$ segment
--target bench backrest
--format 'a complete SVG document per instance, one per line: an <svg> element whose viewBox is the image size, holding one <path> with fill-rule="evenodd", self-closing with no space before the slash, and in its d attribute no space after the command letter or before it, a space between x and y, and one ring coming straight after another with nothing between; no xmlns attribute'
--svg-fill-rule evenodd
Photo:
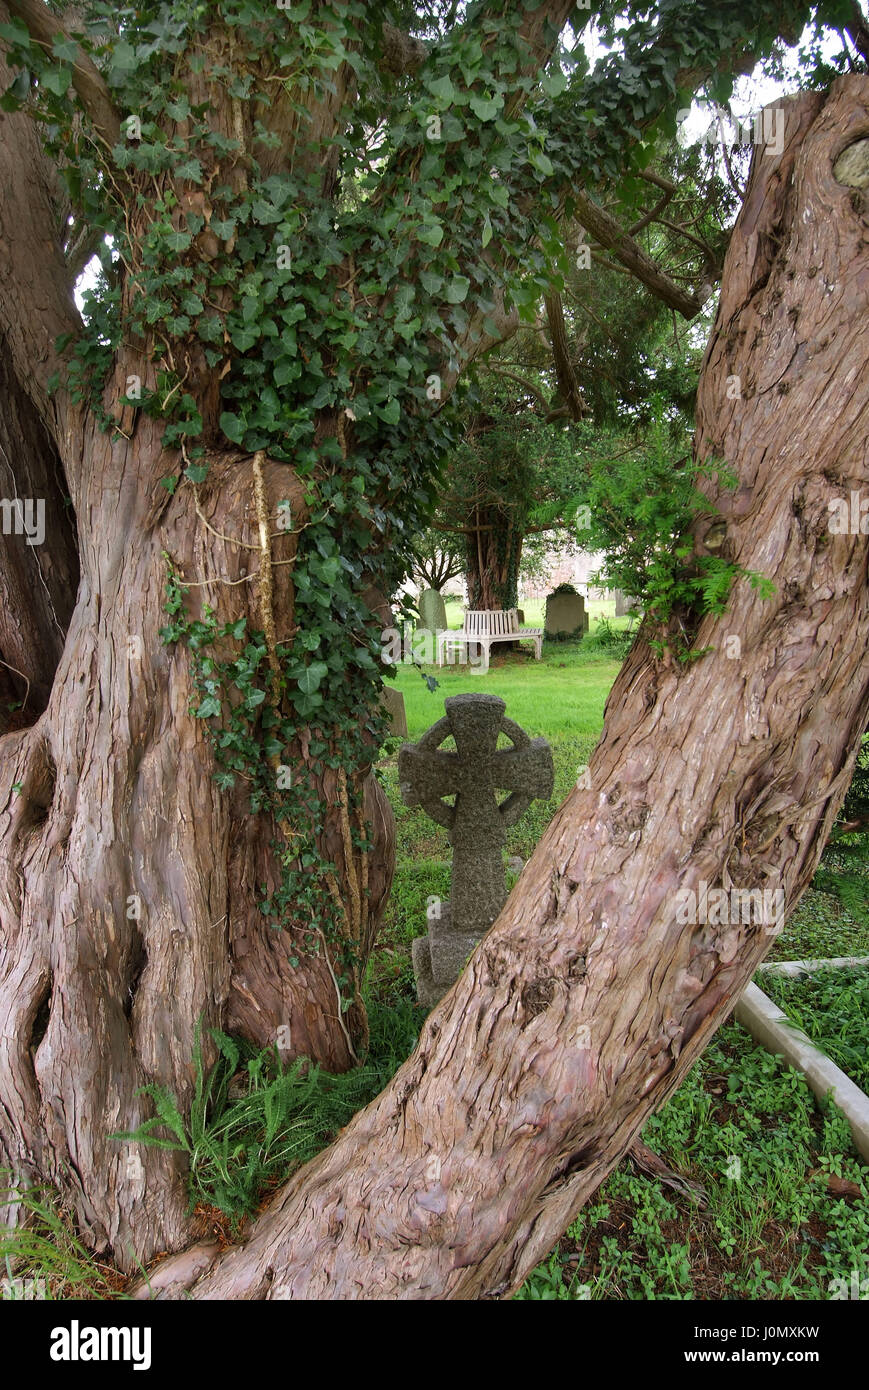
<svg viewBox="0 0 869 1390"><path fill-rule="evenodd" d="M466 632L481 636L497 636L516 633L520 630L517 609L500 611L496 610L466 610L462 626Z"/></svg>

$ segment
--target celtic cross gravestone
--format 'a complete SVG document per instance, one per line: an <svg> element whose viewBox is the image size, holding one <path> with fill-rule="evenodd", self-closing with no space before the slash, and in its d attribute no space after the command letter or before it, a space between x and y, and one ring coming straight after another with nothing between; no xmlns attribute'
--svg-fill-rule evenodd
<svg viewBox="0 0 869 1390"><path fill-rule="evenodd" d="M428 935L413 941L413 959L420 1002L432 1006L453 983L471 950L493 923L507 897L502 852L508 827L517 821L535 798L549 798L554 778L551 750L543 738L532 739L515 723L505 717L505 701L492 695L464 694L445 699L446 716L431 727L417 744L405 744L399 752L399 777L403 799L410 806L418 806L448 831L453 852L450 902L431 917ZM452 735L456 751L443 750L440 745ZM498 740L502 732L513 746L499 749ZM509 793L499 803L498 792Z"/></svg>

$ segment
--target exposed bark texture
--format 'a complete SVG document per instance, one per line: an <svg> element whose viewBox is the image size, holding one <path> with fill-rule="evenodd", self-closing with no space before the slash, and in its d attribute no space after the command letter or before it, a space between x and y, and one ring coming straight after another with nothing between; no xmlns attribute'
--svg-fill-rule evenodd
<svg viewBox="0 0 869 1390"><path fill-rule="evenodd" d="M79 582L75 525L57 449L38 418L31 401L12 370L11 357L0 341L0 498L44 503L44 544L30 545L25 534L0 535L0 660L7 667L1 672L8 680L7 696L16 702L26 701L18 718L29 724L45 708L63 645ZM9 718L5 699L0 706L0 733L5 732Z"/></svg>
<svg viewBox="0 0 869 1390"><path fill-rule="evenodd" d="M561 295L553 293L544 297L558 391L558 396L564 403L561 411L575 420L579 420L589 413L570 354Z"/></svg>
<svg viewBox="0 0 869 1390"><path fill-rule="evenodd" d="M63 433L66 397L62 391L52 398L47 387L60 365L54 342L61 335L78 332L80 320L73 298L73 285L63 251L64 221L69 204L56 167L45 155L37 128L26 113L0 114L0 331L4 336L3 351L9 355L11 369L27 394L62 455L68 442ZM0 49L0 89L5 90L14 75ZM0 19L7 20L7 8L0 2Z"/></svg>
<svg viewBox="0 0 869 1390"><path fill-rule="evenodd" d="M120 134L120 118L115 108L104 79L91 58L80 48L72 67L71 82L89 115L96 133L109 145L116 143ZM21 20L34 40L49 53L56 39L68 37L68 31L62 21L50 13L40 0L6 0L8 11Z"/></svg>
<svg viewBox="0 0 869 1390"><path fill-rule="evenodd" d="M629 1146L647 1116L664 1102L728 1013L773 937L759 924L684 926L676 922L676 890L709 886L782 889L789 912L809 882L850 778L869 707L869 541L861 534L830 535L829 500L869 485L865 430L869 416L869 240L865 207L831 173L838 154L869 131L869 78L838 80L827 100L810 94L788 104L784 154L759 158L727 257L720 310L707 355L699 399L698 457L725 456L739 476L739 489L722 497L729 557L774 579L777 593L765 603L747 583L738 584L727 616L700 622L694 644L714 651L689 666L658 666L641 640L625 663L608 702L605 731L590 764L592 790L575 790L553 820L507 904L456 985L427 1021L419 1046L385 1093L354 1120L336 1144L296 1176L257 1225L247 1245L225 1255L193 1289L198 1298L464 1298L505 1296L522 1281ZM727 636L739 636L741 656L727 657ZM732 376L740 377L741 397L726 390Z"/></svg>
<svg viewBox="0 0 869 1390"><path fill-rule="evenodd" d="M81 584L47 706L34 727L8 733L0 744L0 1166L54 1181L74 1204L87 1240L127 1266L188 1239L183 1173L174 1156L111 1141L111 1131L133 1128L147 1111L136 1089L149 1080L173 1090L183 1108L190 1093L194 1027L231 1026L264 1043L285 1027L284 1048L340 1069L353 1057L328 961L306 956L293 968L295 922L284 935L265 931L257 910L258 886L276 872L266 844L272 832L213 784L211 751L191 713L188 653L160 645L166 550L200 599L220 597L220 619L246 615L259 628L254 490L250 459L220 452L221 379L231 357L213 366L192 342L174 344L201 417L211 470L197 500L186 483L171 499L158 483L180 463L163 452L159 423L118 402L130 375L156 390L153 344L123 338L103 402L122 428L104 435L87 409L48 389L58 365L55 337L79 327L64 244L69 204L26 114L3 117L0 147L0 341L12 395L26 394L58 452L77 524ZM720 807L708 782L678 798L669 781L683 733L673 722L674 690L699 725L712 659L684 675L660 675L641 653L619 683L625 709L600 747L601 803L574 800L553 827L517 899L390 1092L354 1126L353 1152L344 1140L281 1199L247 1250L201 1287L257 1297L271 1287L301 1295L376 1288L439 1297L510 1286L638 1126L636 1068L653 1066L649 1105L678 1077L661 1048L696 1037L739 973L722 954L682 978L687 941L653 900L662 824L643 834L626 879L639 907L618 911L643 757L671 816L671 860L684 849L672 826L697 806L713 829L709 859L727 855L746 786L754 798L768 762L809 847L836 801L806 801L826 786L827 760L800 746L809 773L792 774L792 739L803 727L799 662L763 683L790 641L748 595L735 618L745 622L743 673L761 682L755 700L770 724L769 743L726 749L726 724L715 756L697 755L707 779L730 751L736 768ZM271 140L257 141L253 103L241 103L213 72L233 70L235 34L215 21L184 85L192 106L207 105L216 149L236 147L243 157L215 155L201 188L166 178L156 186L205 218L194 251L214 256L208 188L245 186L247 152L255 151L261 173L313 173L319 191L334 191L341 139L352 114L355 74L345 62L329 80L288 91L264 62L255 79L271 100L256 111ZM772 546L771 503L759 483L748 523L737 516L727 544L782 580L798 624L829 580L829 556ZM844 621L866 620L834 585L819 650L828 654L832 771L845 775L851 708L839 689L859 658L842 640ZM745 398L743 428L757 428L764 450L735 455L749 479L764 451L795 484L812 465L808 449L791 449L806 426L806 399L780 436ZM391 878L391 824L383 796L371 780L365 791L375 842L368 865L369 920L355 922L364 956ZM528 97L520 77L546 65L571 0L545 0L521 19L529 50L506 108L512 115ZM337 804L344 791L326 781L321 790L330 810L324 841L338 868L340 902L359 906L359 879ZM468 360L516 323L497 300L492 311L477 307L444 377L445 393ZM75 70L82 119L101 150L117 129L99 74L83 61ZM306 510L292 469L266 461L262 476L269 503L290 495L296 518ZM580 1017L614 1021L606 1046L569 1050ZM29 470L54 468L22 403L8 429L31 438ZM57 22L37 0L16 0L12 8L44 43ZM790 820L781 848L791 898L807 879L813 848L790 860ZM860 258L848 222L829 254L852 285ZM275 570L274 605L281 627L294 624L290 565ZM859 352L837 283L824 304L849 353ZM408 151L384 175L384 202L419 176ZM140 242L154 212L149 199L132 197L128 208L132 240ZM588 847L597 853L581 892L564 902L553 884L570 885ZM484 1048L500 1063L484 1078L466 1061ZM513 11L512 0L496 0L479 13L490 20ZM317 439L338 432L333 411L317 416ZM792 330L758 286L783 342ZM806 364L798 353L789 369L798 400ZM292 558L293 536L275 539L275 560ZM641 728L640 753L626 752L631 720ZM588 937L589 971L569 970ZM122 302L129 307L136 279L121 272ZM191 127L182 119L165 133L184 142ZM640 979L644 1014L627 1015ZM624 1061L621 1038L634 1027L635 1048ZM739 709L731 664L723 688ZM39 675L45 691L57 645ZM588 1079L580 1115L573 1088ZM838 540L837 564L854 563ZM826 385L843 380L837 361ZM483 42L499 42L497 21Z"/></svg>
<svg viewBox="0 0 869 1390"><path fill-rule="evenodd" d="M96 429L86 441L76 509L92 523L82 533L82 585L48 710L32 729L6 738L0 786L0 915L4 948L0 969L0 1160L22 1176L48 1175L71 1194L88 1237L97 1247L110 1245L124 1264L139 1253L182 1244L188 1223L180 1169L159 1151L133 1149L107 1136L136 1126L149 1111L135 1090L149 1080L169 1087L183 1100L190 1093L194 1026L233 1026L263 1046L280 1035L285 1056L307 1055L336 1071L351 1065L332 974L325 959L304 954L294 933L269 930L258 912L259 885L275 876L269 826L250 814L243 793L232 803L212 781L213 759L199 723L187 713L192 693L186 648L166 649L159 641L168 552L183 576L196 584L194 603L219 602L228 622L244 614L258 627L256 584L221 585L258 571L252 550L225 542L214 531L255 546L258 532L249 462L217 457L198 505L212 532L196 514L192 488L183 488L158 516L153 501L161 456L154 423L141 419L132 442L113 443ZM372 777L366 789L375 843L369 866L370 922L373 930L390 885L393 857L391 814ZM283 623L292 622L291 569L275 566L275 604ZM265 469L273 503L289 492L284 465ZM333 810L326 843L345 876L340 828ZM275 559L290 558L296 539L287 532L275 544ZM300 490L289 489L297 515L305 514ZM127 916L134 895L142 915Z"/></svg>

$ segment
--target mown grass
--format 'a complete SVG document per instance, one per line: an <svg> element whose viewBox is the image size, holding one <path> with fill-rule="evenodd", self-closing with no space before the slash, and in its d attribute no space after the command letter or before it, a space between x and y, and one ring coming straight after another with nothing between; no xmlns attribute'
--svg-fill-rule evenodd
<svg viewBox="0 0 869 1390"><path fill-rule="evenodd" d="M544 643L543 661L534 661L533 650L503 653L493 646L489 671L482 674L476 666L401 666L392 685L404 695L409 739L415 740L443 714L445 697L468 692L497 695L507 703L507 716L522 726L531 737L586 736L596 742L602 727L603 706L621 664L604 647L587 639L580 643ZM439 683L434 692L428 688L424 676L430 676Z"/></svg>

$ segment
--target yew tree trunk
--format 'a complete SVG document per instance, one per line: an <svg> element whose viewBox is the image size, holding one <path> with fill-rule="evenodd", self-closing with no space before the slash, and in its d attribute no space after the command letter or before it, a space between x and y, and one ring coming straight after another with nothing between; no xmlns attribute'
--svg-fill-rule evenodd
<svg viewBox="0 0 869 1390"><path fill-rule="evenodd" d="M243 615L257 629L256 553L217 538L215 531L254 545L257 532L250 464L216 457L199 506L213 533L197 516L190 488L169 499L158 516L160 444L143 423L129 446L120 447L91 425L79 442L81 587L47 709L34 725L4 739L0 796L0 911L4 947L0 977L3 1101L0 1111L0 1162L22 1178L48 1177L70 1194L90 1241L113 1249L121 1261L183 1243L188 1226L182 1170L160 1150L132 1147L108 1136L134 1127L150 1113L148 1101L134 1093L148 1081L169 1087L184 1103L191 1090L194 1026L228 1028L264 1046L277 1040L286 1059L303 1054L338 1072L353 1064L353 1018L342 1026L334 978L325 957L304 952L301 932L272 930L257 908L262 882L277 887L271 825L251 813L245 787L228 797L213 780L214 759L201 722L191 716L190 653L161 643L168 554L191 587L193 612L208 598L230 622ZM366 810L374 841L368 868L369 920L372 930L392 879L392 815L376 781L368 777ZM343 876L360 868L345 864L338 816L332 812L324 846ZM293 610L286 568L275 567L275 606L289 625ZM273 506L288 493L287 468L265 468ZM339 802L333 773L321 787L332 808ZM289 536L275 544L275 559L289 557L294 542Z"/></svg>
<svg viewBox="0 0 869 1390"><path fill-rule="evenodd" d="M759 153L726 261L719 312L706 357L698 405L697 458L725 457L738 475L738 490L718 497L726 525L723 554L775 581L775 595L765 602L747 582L737 583L726 616L705 618L690 636L706 656L689 664L657 662L641 635L615 683L590 769L592 788L573 791L548 829L499 918L452 990L429 1018L416 1051L384 1094L363 1111L330 1148L295 1176L256 1225L246 1245L222 1256L194 1287L195 1298L466 1298L507 1296L545 1254L729 1014L773 936L762 924L679 925L677 891L710 887L782 890L789 913L808 884L849 782L869 709L869 538L863 533L831 534L829 501L869 487L865 438L869 414L869 241L864 158L851 160L850 186L833 176L838 154L869 136L869 78L837 80L828 96L805 95L788 103L784 150ZM714 517L695 528L698 551Z"/></svg>
<svg viewBox="0 0 869 1390"><path fill-rule="evenodd" d="M249 631L263 629L257 577L263 564L251 457L214 450L207 484L170 495L159 483L178 463L161 445L162 423L126 410L120 434L103 432L90 409L46 388L57 362L54 339L79 328L63 246L67 207L57 170L45 156L29 115L3 116L0 160L0 496L46 500L45 538L37 547L18 536L0 536L0 700L25 707L0 726L0 1082L0 1166L19 1187L41 1179L56 1184L75 1211L86 1240L128 1268L191 1239L183 1163L173 1153L112 1140L152 1114L151 1101L136 1093L149 1082L170 1089L184 1112L192 1090L195 1028L201 1025L206 1065L212 1060L210 1027L239 1033L261 1047L277 1042L286 1061L303 1054L335 1072L353 1066L367 1026L359 1004L344 1013L331 958L309 951L304 910L281 932L270 927L257 904L279 881L270 817L252 814L245 784L229 795L214 782L215 760L202 720L194 719L190 653L161 641L169 561L190 586L189 605L195 618L208 601L224 623L246 616ZM346 905L363 888L355 945L360 976L392 881L395 833L388 801L364 767L349 790L363 801L370 853L347 855L335 772L310 777L328 811L319 849L335 866L338 897ZM289 498L298 523L307 513L293 469L266 460L263 471L272 540L278 642L293 630L292 560L298 537L279 531L278 502ZM104 393L104 406L113 412L132 373L153 391L156 368L146 345L126 344ZM202 390L217 408L217 372Z"/></svg>
<svg viewBox="0 0 869 1390"><path fill-rule="evenodd" d="M466 548L466 578L468 594L468 605L471 609L500 610L515 607L518 602L518 578L523 538L523 534L512 513L496 506L475 508L473 521L475 529L468 534Z"/></svg>

